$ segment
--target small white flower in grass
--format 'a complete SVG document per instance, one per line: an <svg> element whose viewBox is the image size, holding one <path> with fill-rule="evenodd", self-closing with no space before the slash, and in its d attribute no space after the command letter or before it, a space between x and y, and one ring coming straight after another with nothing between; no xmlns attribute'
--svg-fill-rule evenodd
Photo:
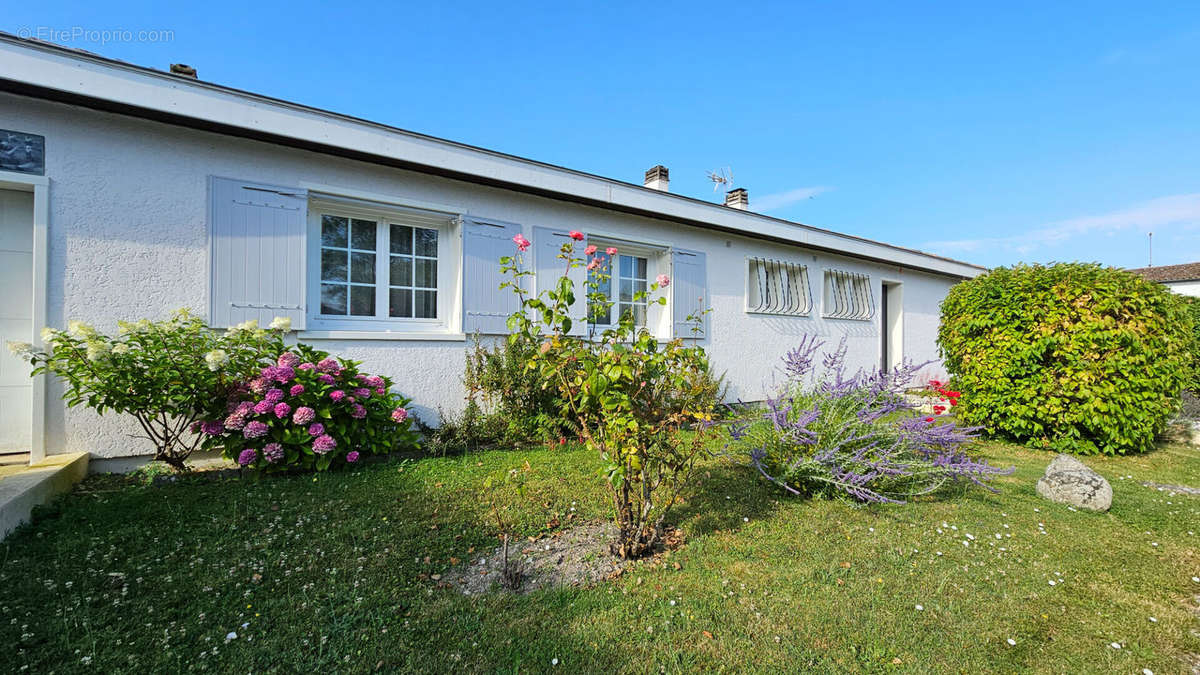
<svg viewBox="0 0 1200 675"><path fill-rule="evenodd" d="M1006 641L1008 645L1013 646L1015 646L1016 642L1014 639L1010 638L1009 637Z"/></svg>
<svg viewBox="0 0 1200 675"><path fill-rule="evenodd" d="M230 631L225 637L225 641L228 642L238 638L237 632Z"/></svg>
<svg viewBox="0 0 1200 675"><path fill-rule="evenodd" d="M1148 617L1148 620L1153 623L1157 623L1157 621L1156 617L1150 616L1152 617Z"/></svg>
<svg viewBox="0 0 1200 675"><path fill-rule="evenodd" d="M552 666L557 666L559 662L559 658L552 658L551 663Z"/></svg>
<svg viewBox="0 0 1200 675"><path fill-rule="evenodd" d="M1109 644L1114 649L1121 649L1121 644L1115 641Z"/></svg>
<svg viewBox="0 0 1200 675"><path fill-rule="evenodd" d="M1200 583L1200 577L1194 576L1191 579L1192 581L1196 583Z"/></svg>
<svg viewBox="0 0 1200 675"><path fill-rule="evenodd" d="M748 517L745 517L743 518L744 522L748 522L749 521Z"/></svg>
<svg viewBox="0 0 1200 675"><path fill-rule="evenodd" d="M1051 580L1048 582L1050 586L1054 586L1056 585L1056 581L1052 580Z"/></svg>
<svg viewBox="0 0 1200 675"><path fill-rule="evenodd" d="M1148 668L1143 668L1142 671L1143 675L1154 675L1152 670Z"/></svg>
<svg viewBox="0 0 1200 675"><path fill-rule="evenodd" d="M918 604L914 606L917 611L923 611L924 609L924 607L922 605Z"/></svg>
<svg viewBox="0 0 1200 675"><path fill-rule="evenodd" d="M676 605L676 601L674 600L670 600L669 602L670 606L674 606Z"/></svg>
<svg viewBox="0 0 1200 675"><path fill-rule="evenodd" d="M278 316L273 319L269 325L269 329L276 330L287 333L291 331L292 321L289 317Z"/></svg>

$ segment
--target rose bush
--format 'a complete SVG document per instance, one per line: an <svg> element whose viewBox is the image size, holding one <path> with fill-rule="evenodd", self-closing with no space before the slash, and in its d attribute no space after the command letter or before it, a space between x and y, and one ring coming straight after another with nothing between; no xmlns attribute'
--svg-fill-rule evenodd
<svg viewBox="0 0 1200 675"><path fill-rule="evenodd" d="M198 425L207 446L221 448L225 456L243 467L269 472L292 470L323 470L358 462L365 454L380 454L416 447L417 436L406 408L411 400L391 391L391 382L386 378L361 372L356 361L336 359L327 353L303 344L286 347L279 343L274 362L261 368L255 376L236 383L223 405L210 411L209 417Z"/></svg>
<svg viewBox="0 0 1200 675"><path fill-rule="evenodd" d="M704 348L676 339L664 343L643 327L636 326L632 313L623 313L615 326L580 337L572 336L572 306L578 301L570 270L586 265L574 248L586 236L573 230L559 252L564 272L552 287L530 296L522 277L530 275L519 255L500 259L512 279L503 285L517 294L521 308L509 317L510 341L538 345L528 359L527 368L538 374L543 389L553 389L560 414L578 431L583 441L606 461L600 472L611 490L618 533L611 552L626 559L648 555L660 542L668 513L694 489L693 471L697 460L706 454L706 438L713 410L720 396L720 379L712 377ZM597 255L596 247L587 247L589 279L585 289L590 312L610 310L613 302L600 290L609 279L611 258L618 252L610 247L607 257ZM667 275L660 275L647 291L635 293L634 302L645 300L648 306L666 305L666 297L648 297L670 284ZM518 235L514 240L519 252L528 248L528 242Z"/></svg>

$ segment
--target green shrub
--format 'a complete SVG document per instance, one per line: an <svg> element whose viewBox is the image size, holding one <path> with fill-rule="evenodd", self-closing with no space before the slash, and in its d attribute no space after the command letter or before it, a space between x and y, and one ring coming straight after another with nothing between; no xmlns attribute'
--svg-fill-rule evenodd
<svg viewBox="0 0 1200 675"><path fill-rule="evenodd" d="M168 319L160 321L119 322L120 335L110 336L81 321L71 321L66 331L47 328L42 331L43 350L26 343L9 343L9 349L34 363L33 375L52 374L64 381L64 398L68 406L84 405L102 414L112 411L131 415L138 421L144 437L154 445L156 459L183 470L185 461L204 439L193 431L214 401L223 401L241 379L256 371L272 348L290 328L290 320L279 318L268 329L260 329L255 322L248 322L226 332L209 331L203 320L182 309Z"/></svg>
<svg viewBox="0 0 1200 675"><path fill-rule="evenodd" d="M1192 320L1193 329L1191 347L1191 375L1183 387L1194 393L1200 393L1200 297L1176 296L1183 305Z"/></svg>
<svg viewBox="0 0 1200 675"><path fill-rule="evenodd" d="M963 402L956 410L964 422L1036 447L1080 454L1122 454L1149 450L1180 398L1180 391L1191 371L1192 322L1182 303L1165 288L1120 270L1094 264L1072 263L999 268L953 287L943 302L938 342Z"/></svg>

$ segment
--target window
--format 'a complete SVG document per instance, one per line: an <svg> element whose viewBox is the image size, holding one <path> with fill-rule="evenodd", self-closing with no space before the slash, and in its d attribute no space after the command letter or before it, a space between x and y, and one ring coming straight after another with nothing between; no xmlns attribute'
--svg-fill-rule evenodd
<svg viewBox="0 0 1200 675"><path fill-rule="evenodd" d="M589 280L600 284L597 291L608 296L610 304L592 303L589 307L589 324L605 327L614 324L613 310L615 309L617 318L631 312L636 326L647 326L647 299L645 295L648 289L649 262L648 257L618 253L611 268L604 271L611 276L601 279L600 270L589 270ZM598 257L607 265L609 256L598 250L588 261ZM641 298L636 297L641 292Z"/></svg>
<svg viewBox="0 0 1200 675"><path fill-rule="evenodd" d="M782 261L762 258L753 258L748 261L747 311L757 313L800 316L809 314L812 307L812 298L806 266Z"/></svg>
<svg viewBox="0 0 1200 675"><path fill-rule="evenodd" d="M825 270L824 279L823 316L836 319L869 320L874 316L875 310L870 280L867 275L836 270Z"/></svg>
<svg viewBox="0 0 1200 675"><path fill-rule="evenodd" d="M434 328L446 326L448 283L445 266L452 264L441 258L447 254L445 234L452 221L450 215L318 205L311 209L310 241L319 240L317 274L310 284L319 299L319 310L312 318L319 328L372 330L380 328L403 330L405 326Z"/></svg>

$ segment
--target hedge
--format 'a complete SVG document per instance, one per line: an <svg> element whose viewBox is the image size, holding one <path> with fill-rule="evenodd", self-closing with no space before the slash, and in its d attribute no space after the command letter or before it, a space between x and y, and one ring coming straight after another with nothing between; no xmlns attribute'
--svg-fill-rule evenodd
<svg viewBox="0 0 1200 675"><path fill-rule="evenodd" d="M1179 403L1181 388L1192 378L1195 341L1193 321L1185 303L1162 286L1121 270L1083 263L1001 267L953 287L942 304L938 342L954 384L962 395L957 411L965 423L982 427L990 434L1007 437L1030 446L1078 454L1121 454L1148 451Z"/></svg>

